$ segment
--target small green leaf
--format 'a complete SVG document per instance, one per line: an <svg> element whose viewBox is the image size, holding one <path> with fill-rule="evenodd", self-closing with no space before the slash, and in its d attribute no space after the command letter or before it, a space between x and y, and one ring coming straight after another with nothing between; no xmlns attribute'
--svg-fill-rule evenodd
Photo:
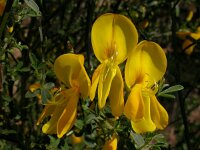
<svg viewBox="0 0 200 150"><path fill-rule="evenodd" d="M42 87L41 92L42 102L43 104L47 103L47 101L51 99L51 95L47 89L43 89Z"/></svg>
<svg viewBox="0 0 200 150"><path fill-rule="evenodd" d="M138 148L142 147L145 143L144 139L143 138L140 134L138 134L131 132L130 135L132 139L133 139L135 143L135 147Z"/></svg>
<svg viewBox="0 0 200 150"><path fill-rule="evenodd" d="M94 114L90 114L86 116L85 120L86 124L90 124L92 120L96 119L96 116Z"/></svg>
<svg viewBox="0 0 200 150"><path fill-rule="evenodd" d="M49 82L47 83L43 86L43 87L48 90L53 89L51 88L55 87L55 84L53 82Z"/></svg>
<svg viewBox="0 0 200 150"><path fill-rule="evenodd" d="M26 67L22 68L18 71L22 72L26 72L30 71L30 68Z"/></svg>
<svg viewBox="0 0 200 150"><path fill-rule="evenodd" d="M41 16L41 13L38 6L35 2L34 0L24 0L27 5L35 12L37 16Z"/></svg>
<svg viewBox="0 0 200 150"><path fill-rule="evenodd" d="M58 146L60 142L60 139L59 138L55 138L52 136L48 136L50 139L50 143L47 147L47 149L58 149Z"/></svg>
<svg viewBox="0 0 200 150"><path fill-rule="evenodd" d="M170 85L168 84L164 84L160 86L162 87L159 88L159 92L164 91L162 90Z"/></svg>
<svg viewBox="0 0 200 150"><path fill-rule="evenodd" d="M35 69L37 69L39 60L37 58L35 55L36 54L30 53L29 52L29 57L31 62L31 66Z"/></svg>
<svg viewBox="0 0 200 150"><path fill-rule="evenodd" d="M65 142L63 146L61 146L61 150L69 150L69 146L66 140L65 141Z"/></svg>
<svg viewBox="0 0 200 150"><path fill-rule="evenodd" d="M171 94L167 94L159 93L158 96L164 97L168 98L175 99L175 96Z"/></svg>
<svg viewBox="0 0 200 150"><path fill-rule="evenodd" d="M81 130L82 129L84 125L83 120L76 120L75 125L77 128Z"/></svg>
<svg viewBox="0 0 200 150"><path fill-rule="evenodd" d="M15 130L11 130L3 129L5 130L0 130L1 134L7 135L12 134L16 134L16 131Z"/></svg>
<svg viewBox="0 0 200 150"><path fill-rule="evenodd" d="M40 90L38 89L33 92L29 91L26 92L25 97L26 98L32 98L37 96L37 94L40 94Z"/></svg>
<svg viewBox="0 0 200 150"><path fill-rule="evenodd" d="M163 94L176 92L184 89L185 88L181 85L177 85L170 87L165 90L159 93L161 94L162 93Z"/></svg>

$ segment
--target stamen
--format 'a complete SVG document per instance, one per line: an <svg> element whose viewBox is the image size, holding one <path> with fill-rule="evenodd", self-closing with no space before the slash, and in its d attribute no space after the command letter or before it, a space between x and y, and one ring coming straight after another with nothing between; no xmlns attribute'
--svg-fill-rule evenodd
<svg viewBox="0 0 200 150"><path fill-rule="evenodd" d="M155 83L155 81L152 77L147 74L145 74L144 81L143 82L143 86L142 90L144 95L155 95L158 91L158 85L156 81ZM152 84L153 82L153 86Z"/></svg>

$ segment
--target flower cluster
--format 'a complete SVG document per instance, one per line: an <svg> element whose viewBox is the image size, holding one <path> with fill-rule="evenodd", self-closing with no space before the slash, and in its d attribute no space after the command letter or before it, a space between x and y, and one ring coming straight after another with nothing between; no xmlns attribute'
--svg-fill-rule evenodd
<svg viewBox="0 0 200 150"><path fill-rule="evenodd" d="M177 36L182 40L184 40L183 45L182 43L182 48L186 54L191 55L193 52L194 48L196 45L197 44L193 41L196 41L200 39L200 26L198 26L196 32L185 31L181 31L177 32Z"/></svg>
<svg viewBox="0 0 200 150"><path fill-rule="evenodd" d="M91 100L95 99L96 92L98 99L98 105L99 109L103 109L105 106L108 98L113 116L118 117L124 114L131 122L133 130L137 133L151 132L157 129L164 129L168 123L168 115L166 111L160 104L155 96L158 90L158 81L164 77L167 65L167 60L164 51L157 43L145 40L138 43L138 35L137 30L132 21L123 15L108 13L102 15L94 22L91 33L91 38L93 50L95 55L100 62L100 65L95 70L92 77L92 84L84 67L84 58L82 55L70 54L65 54L58 57L55 62L54 67L55 74L61 83L61 87L58 91L54 93L52 100L47 103L37 123L39 124L45 116L51 116L51 119L43 126L42 131L48 134L57 134L59 138L71 129L76 119L78 100L82 98L90 97ZM126 61L124 77L126 85L130 89L130 93L124 91L124 82L122 73L119 64L121 64ZM118 143L115 133L111 140L106 142L105 147L109 147L110 143ZM128 95L128 99L124 102L124 93Z"/></svg>

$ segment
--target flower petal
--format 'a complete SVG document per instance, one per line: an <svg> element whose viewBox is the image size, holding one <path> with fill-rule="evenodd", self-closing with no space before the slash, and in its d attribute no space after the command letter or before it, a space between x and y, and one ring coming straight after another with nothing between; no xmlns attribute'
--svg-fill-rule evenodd
<svg viewBox="0 0 200 150"><path fill-rule="evenodd" d="M185 40L182 46L183 50L184 48L185 50L185 53L189 55L192 54L193 51L196 44L192 45L190 44L194 43L190 40ZM185 49L186 47L188 49ZM191 45L191 46L190 47L190 45ZM189 46L189 47L188 48L188 46Z"/></svg>
<svg viewBox="0 0 200 150"><path fill-rule="evenodd" d="M132 89L130 95L128 97L127 101L125 105L124 112L125 116L129 119L135 121L142 119L144 116L145 109L144 107L144 103L142 95L142 85L140 84L136 84Z"/></svg>
<svg viewBox="0 0 200 150"><path fill-rule="evenodd" d="M63 112L65 108L68 104L71 101L69 101L72 96L73 98L74 93L74 89L72 88L70 89L69 89L62 91L62 94L56 95L55 98L55 102L52 102L46 105L45 108L48 106L48 107L52 107L51 106L55 109L50 112L43 115L42 116L43 112L41 115L41 118L38 119L41 120L49 114L50 115L52 115L50 120L45 124L43 125L42 129L43 133L50 134L56 134L57 132L57 126L59 119ZM44 112L46 112L45 109Z"/></svg>
<svg viewBox="0 0 200 150"><path fill-rule="evenodd" d="M188 36L192 33L189 31L178 31L180 32L176 32L176 34L180 39L185 40L187 37Z"/></svg>
<svg viewBox="0 0 200 150"><path fill-rule="evenodd" d="M56 107L55 105L46 105L39 117L39 119L38 119L36 124L39 125L44 118L52 114L54 111Z"/></svg>
<svg viewBox="0 0 200 150"><path fill-rule="evenodd" d="M115 133L110 140L106 141L104 147L103 145L103 150L117 150L117 143L118 141L117 136Z"/></svg>
<svg viewBox="0 0 200 150"><path fill-rule="evenodd" d="M144 76L148 76L150 80L149 79L149 84L150 86L155 84L155 82L159 81L163 76L166 70L167 64L167 62L165 54L163 50L157 43L147 41L143 41L139 43L136 48L131 54L127 61L125 72L125 78L126 82L129 87L135 84L143 82L143 80Z"/></svg>
<svg viewBox="0 0 200 150"><path fill-rule="evenodd" d="M71 129L76 119L77 110L77 106L79 98L78 94L74 93L69 99L68 102L61 115L59 118L57 126L57 134L58 138L60 138L67 132Z"/></svg>
<svg viewBox="0 0 200 150"><path fill-rule="evenodd" d="M111 86L112 81L116 74L116 66L112 66L106 63L104 63L102 69L99 79L98 92L98 103L99 109L101 109L105 106L106 100L109 94Z"/></svg>
<svg viewBox="0 0 200 150"><path fill-rule="evenodd" d="M57 105L55 108L53 114L52 112L52 116L51 118L47 123L43 125L42 130L43 133L50 134L56 134L57 132L57 124L58 120L60 117L65 107L65 105Z"/></svg>
<svg viewBox="0 0 200 150"><path fill-rule="evenodd" d="M112 112L112 113L115 117L119 117L122 113L124 109L124 96L123 92L124 88L124 84L120 69L117 65L117 69L116 74L112 82L109 95L110 104Z"/></svg>
<svg viewBox="0 0 200 150"><path fill-rule="evenodd" d="M85 69L83 65L84 62L82 62L81 65L81 69L78 80L80 87L80 91L81 95L84 99L89 96L90 92L91 84L91 82Z"/></svg>
<svg viewBox="0 0 200 150"><path fill-rule="evenodd" d="M168 122L168 114L167 112L163 107L158 101L156 97L155 96L155 95L151 97L150 100L150 108L152 121L153 121L158 129L163 129L167 126Z"/></svg>
<svg viewBox="0 0 200 150"><path fill-rule="evenodd" d="M93 100L95 96L97 86L99 82L99 77L102 70L103 64L100 64L97 68L93 74L92 79L92 84L90 92L90 99Z"/></svg>
<svg viewBox="0 0 200 150"><path fill-rule="evenodd" d="M138 34L136 29L133 23L126 17L122 15L116 14L108 13L99 17L94 23L92 28L91 35L92 44L94 51L95 55L100 62L102 62L107 59L113 57L111 56L116 56L116 63L118 64L124 61L127 57L128 53L134 49L138 41Z"/></svg>
<svg viewBox="0 0 200 150"><path fill-rule="evenodd" d="M144 117L141 119L137 121L135 121L131 120L131 124L134 131L137 133L151 132L155 130L156 128L156 126L151 119L150 108L150 98L147 96L143 96L144 106Z"/></svg>
<svg viewBox="0 0 200 150"><path fill-rule="evenodd" d="M130 88L132 88L130 87L137 83L140 83L142 81L143 75L142 77L142 72L141 63L142 63L140 59L140 53L138 52L139 53L130 54L130 55L127 60L125 67L125 81L129 89Z"/></svg>
<svg viewBox="0 0 200 150"><path fill-rule="evenodd" d="M37 122L37 125L39 125L42 120L46 117L51 115L57 111L57 107L61 105L63 105L70 96L70 94L71 96L74 90L71 88L72 89L68 89L61 91L62 92L56 95L54 95L54 97L49 101L48 102L45 106L45 107L40 116ZM61 108L58 109L62 110ZM44 128L47 128L47 124L46 127ZM44 129L45 131L47 130L45 129Z"/></svg>
<svg viewBox="0 0 200 150"><path fill-rule="evenodd" d="M64 54L60 56L55 60L54 66L54 70L57 77L61 82L65 83L67 87L71 87L73 86L72 80L76 80L78 79L81 68L81 65L83 65L84 59L85 58L81 55L71 54Z"/></svg>
<svg viewBox="0 0 200 150"><path fill-rule="evenodd" d="M41 84L39 83L33 83L35 84L31 84L29 87L29 89L32 93L33 92L41 87Z"/></svg>
<svg viewBox="0 0 200 150"><path fill-rule="evenodd" d="M200 39L200 32L196 32L198 33L191 33L190 35L193 39L197 40Z"/></svg>

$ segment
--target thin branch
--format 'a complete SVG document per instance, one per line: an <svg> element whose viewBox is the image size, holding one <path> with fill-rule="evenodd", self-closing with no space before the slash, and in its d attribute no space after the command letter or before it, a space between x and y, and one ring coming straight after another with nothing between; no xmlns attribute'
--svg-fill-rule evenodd
<svg viewBox="0 0 200 150"><path fill-rule="evenodd" d="M180 60L179 56L180 58L179 47L177 46L176 29L176 21L175 8L177 4L178 4L180 0L178 0L174 5L171 10L171 15L172 23L171 27L172 37L172 45L173 47L176 60L177 61L175 65L176 65L176 71L175 76L177 84L178 83L180 83L180 65L179 60ZM177 98L179 102L181 111L181 114L184 126L184 135L187 146L187 149L190 150L190 142L189 131L187 119L185 108L185 99L183 99L183 96L181 91L179 91L178 94Z"/></svg>

